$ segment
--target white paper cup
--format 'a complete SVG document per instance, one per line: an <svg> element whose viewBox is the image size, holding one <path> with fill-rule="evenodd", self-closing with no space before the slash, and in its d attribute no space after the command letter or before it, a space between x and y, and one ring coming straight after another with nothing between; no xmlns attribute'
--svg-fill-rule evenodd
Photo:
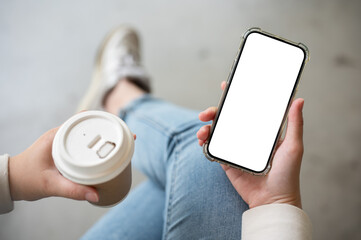
<svg viewBox="0 0 361 240"><path fill-rule="evenodd" d="M131 159L134 152L134 142L133 135L125 123L118 117L109 113L100 111L86 111L75 115L66 121L59 129L54 139L53 144L52 153L55 165L62 175L68 179L76 183L95 187L99 194L99 202L94 204L100 206L111 206L117 204L126 196L130 189L131 183Z"/></svg>

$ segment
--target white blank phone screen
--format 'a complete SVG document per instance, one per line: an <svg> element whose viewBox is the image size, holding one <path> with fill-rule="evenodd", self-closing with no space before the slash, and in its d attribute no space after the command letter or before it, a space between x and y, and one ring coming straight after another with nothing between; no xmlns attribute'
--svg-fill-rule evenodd
<svg viewBox="0 0 361 240"><path fill-rule="evenodd" d="M263 171L266 167L284 115L304 59L304 53L300 48L258 33L251 33L247 38L237 66L233 78L212 136L210 140L208 151L212 155L217 158L230 162L257 172Z"/></svg>

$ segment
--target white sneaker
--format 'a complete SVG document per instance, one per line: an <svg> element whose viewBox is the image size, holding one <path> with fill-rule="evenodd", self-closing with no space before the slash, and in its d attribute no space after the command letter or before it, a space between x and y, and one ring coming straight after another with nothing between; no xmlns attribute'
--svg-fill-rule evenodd
<svg viewBox="0 0 361 240"><path fill-rule="evenodd" d="M92 81L86 94L83 98L78 108L78 111L86 110L103 109L103 103L105 95L117 84L119 80L126 78L147 92L150 93L150 84L149 77L144 68L141 64L139 40L138 36L135 30L127 26L121 25L108 34L100 46L96 58Z"/></svg>

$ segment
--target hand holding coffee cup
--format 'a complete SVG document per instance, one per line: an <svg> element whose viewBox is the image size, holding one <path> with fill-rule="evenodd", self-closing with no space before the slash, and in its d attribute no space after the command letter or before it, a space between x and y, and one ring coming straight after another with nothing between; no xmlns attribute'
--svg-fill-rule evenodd
<svg viewBox="0 0 361 240"><path fill-rule="evenodd" d="M100 111L86 111L78 114L72 117L63 124L57 133L54 139L52 153L55 165L63 176L76 183L91 186L97 189L99 196L99 201L94 205L103 206L111 206L116 204L126 197L130 189L131 183L131 159L134 152L134 142L133 135L125 123L119 118L109 113Z"/></svg>

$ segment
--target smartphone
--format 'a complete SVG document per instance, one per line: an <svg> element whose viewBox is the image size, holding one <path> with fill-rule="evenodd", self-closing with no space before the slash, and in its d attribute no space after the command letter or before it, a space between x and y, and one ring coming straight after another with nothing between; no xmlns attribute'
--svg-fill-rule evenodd
<svg viewBox="0 0 361 240"><path fill-rule="evenodd" d="M263 31L258 28L251 28L243 35L242 42L228 78L227 84L218 107L218 111L212 125L209 138L203 147L204 154L209 160L219 162L233 167L242 169L255 175L264 175L270 170L272 160L278 140L282 133L283 126L287 118L288 111L295 95L302 71L309 55L307 47L300 43L296 43Z"/></svg>

